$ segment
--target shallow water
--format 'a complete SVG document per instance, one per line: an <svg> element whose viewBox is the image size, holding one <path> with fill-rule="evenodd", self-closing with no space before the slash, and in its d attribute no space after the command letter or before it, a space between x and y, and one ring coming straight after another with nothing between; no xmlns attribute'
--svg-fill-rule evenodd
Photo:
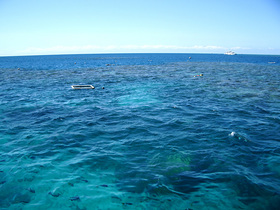
<svg viewBox="0 0 280 210"><path fill-rule="evenodd" d="M118 55L78 55L11 57L0 57L0 145L0 208L5 209L175 209L277 209L280 205L280 141L280 89L280 56L242 55L233 56L197 54L120 54ZM92 90L73 90L70 85L91 84L96 87Z"/></svg>

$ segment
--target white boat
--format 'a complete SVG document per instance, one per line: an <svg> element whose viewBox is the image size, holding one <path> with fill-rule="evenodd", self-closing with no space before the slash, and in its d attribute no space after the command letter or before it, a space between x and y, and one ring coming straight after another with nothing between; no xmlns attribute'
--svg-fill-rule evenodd
<svg viewBox="0 0 280 210"><path fill-rule="evenodd" d="M232 51L227 51L227 52L223 54L227 55L236 55L236 53Z"/></svg>
<svg viewBox="0 0 280 210"><path fill-rule="evenodd" d="M94 86L90 85L72 85L71 87L74 89L94 89Z"/></svg>

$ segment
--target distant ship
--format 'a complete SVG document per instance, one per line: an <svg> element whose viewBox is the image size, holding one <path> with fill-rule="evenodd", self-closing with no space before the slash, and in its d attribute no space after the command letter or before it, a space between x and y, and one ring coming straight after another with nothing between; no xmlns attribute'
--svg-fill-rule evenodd
<svg viewBox="0 0 280 210"><path fill-rule="evenodd" d="M227 52L223 54L227 55L236 55L236 53L232 51L227 51Z"/></svg>

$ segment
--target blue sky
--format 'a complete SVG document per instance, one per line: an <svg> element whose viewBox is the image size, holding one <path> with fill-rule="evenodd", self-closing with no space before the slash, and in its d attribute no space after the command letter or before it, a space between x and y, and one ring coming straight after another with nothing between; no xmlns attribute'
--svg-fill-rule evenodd
<svg viewBox="0 0 280 210"><path fill-rule="evenodd" d="M25 0L0 0L0 56L21 55L66 54L91 53L188 53L223 53L229 49L241 54L275 54L280 55L280 0L137 0Z"/></svg>

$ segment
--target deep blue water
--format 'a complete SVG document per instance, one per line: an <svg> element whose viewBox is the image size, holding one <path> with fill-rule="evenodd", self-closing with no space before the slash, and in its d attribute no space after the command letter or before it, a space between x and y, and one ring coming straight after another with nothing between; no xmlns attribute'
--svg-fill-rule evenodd
<svg viewBox="0 0 280 210"><path fill-rule="evenodd" d="M102 54L98 55L67 55L43 56L0 57L0 209L280 209L280 56L264 55L240 55L232 56L213 54ZM70 85L90 84L96 87L92 90L73 90Z"/></svg>

